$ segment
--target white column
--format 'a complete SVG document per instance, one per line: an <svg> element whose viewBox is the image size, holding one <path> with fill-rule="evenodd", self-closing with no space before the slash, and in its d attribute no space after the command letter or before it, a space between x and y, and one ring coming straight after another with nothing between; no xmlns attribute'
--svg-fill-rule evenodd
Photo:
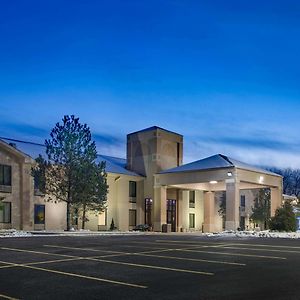
<svg viewBox="0 0 300 300"><path fill-rule="evenodd" d="M215 205L214 192L204 192L204 216L203 231L206 232L213 232L215 229L215 219L214 221L215 215Z"/></svg>
<svg viewBox="0 0 300 300"><path fill-rule="evenodd" d="M282 189L278 187L279 188L271 188L271 200L270 198L271 204L271 216L274 216L275 214L276 209L280 207L282 204L283 197L282 196Z"/></svg>
<svg viewBox="0 0 300 300"><path fill-rule="evenodd" d="M154 187L154 205L153 203L154 209L154 224L153 222L154 227L154 231L159 231L159 233L162 229L162 224L166 224L166 209L167 201L166 203L167 197L167 187L164 186Z"/></svg>
<svg viewBox="0 0 300 300"><path fill-rule="evenodd" d="M240 222L239 217L239 206L240 198L239 183L237 179L229 179L227 180L226 181L226 216L225 229L228 230L237 230L238 227Z"/></svg>

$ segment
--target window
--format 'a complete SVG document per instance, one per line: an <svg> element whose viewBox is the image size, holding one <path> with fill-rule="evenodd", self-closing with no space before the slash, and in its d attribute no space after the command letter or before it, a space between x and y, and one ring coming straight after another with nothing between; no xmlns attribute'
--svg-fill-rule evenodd
<svg viewBox="0 0 300 300"><path fill-rule="evenodd" d="M35 205L34 208L34 223L37 224L45 224L45 205Z"/></svg>
<svg viewBox="0 0 300 300"><path fill-rule="evenodd" d="M245 195L241 195L240 200L240 205L241 207L245 207Z"/></svg>
<svg viewBox="0 0 300 300"><path fill-rule="evenodd" d="M11 202L0 202L0 223L11 223Z"/></svg>
<svg viewBox="0 0 300 300"><path fill-rule="evenodd" d="M189 228L195 228L195 214L191 213L189 215Z"/></svg>
<svg viewBox="0 0 300 300"><path fill-rule="evenodd" d="M136 210L132 209L130 209L129 212L129 226L136 226Z"/></svg>
<svg viewBox="0 0 300 300"><path fill-rule="evenodd" d="M11 186L11 166L5 165L0 165L0 185L9 186Z"/></svg>
<svg viewBox="0 0 300 300"><path fill-rule="evenodd" d="M190 191L189 194L189 208L195 208L195 191Z"/></svg>
<svg viewBox="0 0 300 300"><path fill-rule="evenodd" d="M107 209L104 210L104 211L99 214L98 219L98 226L106 226L107 224Z"/></svg>
<svg viewBox="0 0 300 300"><path fill-rule="evenodd" d="M129 192L130 202L136 202L136 182L134 181L129 181Z"/></svg>

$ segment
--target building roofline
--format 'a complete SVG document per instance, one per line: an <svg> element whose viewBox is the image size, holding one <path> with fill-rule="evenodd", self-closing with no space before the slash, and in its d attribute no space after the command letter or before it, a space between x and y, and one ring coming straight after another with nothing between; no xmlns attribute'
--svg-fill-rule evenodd
<svg viewBox="0 0 300 300"><path fill-rule="evenodd" d="M2 140L5 139L3 140L8 140L14 142L18 142L28 144L42 146L46 147L44 146L46 145L42 144L33 142L21 140L15 139L5 137L1 137L0 135L0 139Z"/></svg>
<svg viewBox="0 0 300 300"><path fill-rule="evenodd" d="M26 159L28 159L32 161L33 161L33 158L31 156L19 149L14 147L5 141L1 138L0 139L0 143L6 147L13 153L18 157L22 157L26 162Z"/></svg>
<svg viewBox="0 0 300 300"><path fill-rule="evenodd" d="M140 133L141 132L145 132L149 131L160 130L170 133L183 137L184 136L180 134L173 131L168 130L158 126L153 126L151 127L150 127L137 131L127 134L127 136Z"/></svg>

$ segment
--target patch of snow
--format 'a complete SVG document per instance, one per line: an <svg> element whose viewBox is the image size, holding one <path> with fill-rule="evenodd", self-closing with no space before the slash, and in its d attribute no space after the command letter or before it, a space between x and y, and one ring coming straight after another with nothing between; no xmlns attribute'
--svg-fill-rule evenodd
<svg viewBox="0 0 300 300"><path fill-rule="evenodd" d="M46 230L42 231L26 231L11 229L7 230L0 230L0 238L19 237L42 237L63 236L113 236L134 235L139 235L144 234L144 232L122 231L99 231L81 230L59 231L50 231Z"/></svg>
<svg viewBox="0 0 300 300"><path fill-rule="evenodd" d="M32 233L26 231L22 231L13 229L8 229L10 230L0 230L0 238L3 237L28 237L32 236Z"/></svg>
<svg viewBox="0 0 300 300"><path fill-rule="evenodd" d="M300 231L294 232L278 232L267 230L263 230L265 231L227 231L212 233L204 233L203 235L207 236L208 237L237 237L241 238L246 237L251 237L272 238L282 238L299 239L300 237Z"/></svg>

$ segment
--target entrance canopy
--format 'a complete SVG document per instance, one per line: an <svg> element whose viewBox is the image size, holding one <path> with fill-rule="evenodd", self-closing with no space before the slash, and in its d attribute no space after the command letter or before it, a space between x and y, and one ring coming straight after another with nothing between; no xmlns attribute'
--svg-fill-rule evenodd
<svg viewBox="0 0 300 300"><path fill-rule="evenodd" d="M275 173L259 168L247 164L221 154L218 154L213 156L174 168L163 171L155 175L157 185L163 185L187 189L210 191L226 191L226 183L230 182L239 181L240 189L249 189L273 187L276 188L281 187L282 183L282 177Z"/></svg>
<svg viewBox="0 0 300 300"><path fill-rule="evenodd" d="M229 230L236 230L239 226L239 218L240 190L245 189L271 188L271 215L274 215L276 208L280 206L282 201L282 177L279 175L260 168L255 167L231 158L221 154L218 154L213 156L174 168L163 171L155 175L155 185L156 189L176 188L186 190L200 190L204 191L204 214L206 217L204 223L204 231L213 231L213 221L209 215L213 210L214 192L219 191L226 191L226 218L225 227ZM159 192L159 199L164 198L164 193Z"/></svg>

